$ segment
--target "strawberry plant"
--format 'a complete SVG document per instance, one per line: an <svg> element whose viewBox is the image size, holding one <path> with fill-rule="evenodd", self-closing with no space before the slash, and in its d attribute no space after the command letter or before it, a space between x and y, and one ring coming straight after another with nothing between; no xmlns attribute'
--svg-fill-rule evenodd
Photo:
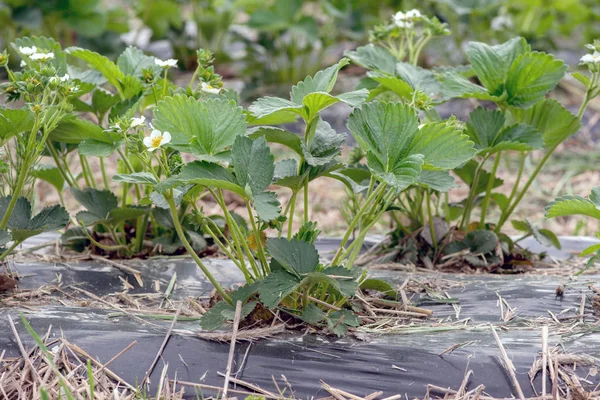
<svg viewBox="0 0 600 400"><path fill-rule="evenodd" d="M447 33L444 26L414 11L395 14L392 24L376 28L371 35L371 44L347 53L348 58L367 69L367 76L358 87L369 88L370 97L394 98L423 111L423 123L434 122L465 133L474 144L476 154L468 162L448 168L470 187L467 199L457 204L450 204L445 193L455 185L452 177L447 175L443 178L439 171L427 176L435 180L429 184L414 185L398 197L395 207L408 215L408 226L398 217L394 217L398 227L395 236L400 239L427 225L424 235L427 247L432 248L429 257L436 260L445 255L463 250L465 246L451 243L454 230L449 230L451 222L457 220L456 228L459 232L480 231L481 240L504 244L508 256L513 250L514 242L501 231L554 151L563 141L579 130L581 116L598 86L593 77L575 75L588 89L578 115L574 115L555 100L546 98L565 74L568 66L550 54L533 51L523 38L515 38L501 44L493 46L478 42L469 43L466 52L471 65L458 68L447 67L430 70L417 66L418 56L423 44L436 33ZM444 121L436 111L435 106L456 98L471 98L488 103L471 112L468 121L462 122L453 117ZM520 161L516 173L517 181L508 195L495 191L504 183L496 176L502 157L514 157L513 153ZM533 227L528 221L513 221L513 226L545 244L560 245L553 232ZM523 176L525 161L532 151L541 149L545 151L532 174L527 178ZM488 211L492 203L501 213L496 222L488 221ZM472 221L472 213L477 208L479 212L478 222ZM583 57L591 64L594 54Z"/></svg>

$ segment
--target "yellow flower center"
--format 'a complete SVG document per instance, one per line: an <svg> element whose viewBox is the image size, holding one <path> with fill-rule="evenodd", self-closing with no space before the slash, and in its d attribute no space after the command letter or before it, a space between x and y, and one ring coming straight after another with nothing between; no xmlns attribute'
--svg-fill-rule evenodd
<svg viewBox="0 0 600 400"><path fill-rule="evenodd" d="M159 147L161 144L162 140L162 136L160 136L152 138L152 147L155 148Z"/></svg>

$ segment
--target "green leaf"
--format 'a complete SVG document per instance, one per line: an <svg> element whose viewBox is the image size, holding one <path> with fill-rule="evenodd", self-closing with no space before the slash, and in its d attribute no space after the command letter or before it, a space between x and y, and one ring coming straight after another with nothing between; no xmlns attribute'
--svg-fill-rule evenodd
<svg viewBox="0 0 600 400"><path fill-rule="evenodd" d="M113 181L117 182L138 183L138 184L155 185L159 183L152 174L148 172L135 172L137 173L125 174L118 174L113 176Z"/></svg>
<svg viewBox="0 0 600 400"><path fill-rule="evenodd" d="M50 206L45 208L32 218L31 204L25 197L19 197L16 202L7 224L7 227L10 231L12 239L17 242L22 242L28 238L44 232L49 232L64 228L69 223L69 216L66 210L62 207L58 205ZM0 198L0 215L6 215L12 196Z"/></svg>
<svg viewBox="0 0 600 400"><path fill-rule="evenodd" d="M498 238L494 232L486 230L476 230L471 232L467 233L463 241L466 246L470 249L471 253L478 254L486 254L494 250L498 243Z"/></svg>
<svg viewBox="0 0 600 400"><path fill-rule="evenodd" d="M293 239L290 241L284 238L269 238L266 243L267 250L274 260L276 261L288 271L298 276L315 271L319 263L319 255L314 245L306 242Z"/></svg>
<svg viewBox="0 0 600 400"><path fill-rule="evenodd" d="M122 93L122 87L121 82L125 77L117 65L104 56L92 51L76 47L69 47L65 52L86 62L93 68L99 71L118 91Z"/></svg>
<svg viewBox="0 0 600 400"><path fill-rule="evenodd" d="M268 124L277 124L284 123L296 120L302 113L303 106L301 102L299 105L289 100L276 97L268 97L259 98L250 105L248 109L255 118L262 123L266 123L263 118L269 117Z"/></svg>
<svg viewBox="0 0 600 400"><path fill-rule="evenodd" d="M327 315L313 303L310 303L305 309L304 307L302 314L300 318L307 323L313 325L317 324L325 319Z"/></svg>
<svg viewBox="0 0 600 400"><path fill-rule="evenodd" d="M7 244L11 241L12 241L12 237L7 231L1 230L0 233L0 248L4 247Z"/></svg>
<svg viewBox="0 0 600 400"><path fill-rule="evenodd" d="M84 140L88 139L92 139L99 142L107 143L112 145L113 141L110 135L106 132L98 125L90 121L73 117L69 118L63 119L52 132L48 136L50 140L57 142L69 144L78 144Z"/></svg>
<svg viewBox="0 0 600 400"><path fill-rule="evenodd" d="M142 70L152 70L155 74L159 74L162 69L155 63L156 57L145 55L143 51L135 47L129 46L125 50L119 57L117 60L117 65L123 74L138 77L142 77Z"/></svg>
<svg viewBox="0 0 600 400"><path fill-rule="evenodd" d="M229 171L217 164L204 161L195 161L185 165L182 169L179 175L172 177L168 180L161 183L156 187L157 191L162 192L170 187L176 186L178 183L195 184L205 186L212 188L219 188L232 191L245 198L248 196L244 189L238 183L235 177Z"/></svg>
<svg viewBox="0 0 600 400"><path fill-rule="evenodd" d="M109 143L92 139L87 139L80 142L78 146L78 150L79 154L84 156L103 157L107 157L111 155L116 152L119 147L122 143L122 141L115 142L113 143Z"/></svg>
<svg viewBox="0 0 600 400"><path fill-rule="evenodd" d="M526 151L542 148L544 144L541 134L535 127L523 124L517 124L504 128L505 118L500 110L488 110L480 107L471 112L466 131L474 142L479 153L494 153L505 150Z"/></svg>
<svg viewBox="0 0 600 400"><path fill-rule="evenodd" d="M600 244L597 244L590 246L583 250L579 255L581 257L590 255L596 253L599 249L600 251Z"/></svg>
<svg viewBox="0 0 600 400"><path fill-rule="evenodd" d="M223 312L229 310L232 306L222 300L212 307L204 314L200 320L200 325L202 329L210 331L220 329L225 323L227 319L223 314Z"/></svg>
<svg viewBox="0 0 600 400"><path fill-rule="evenodd" d="M18 136L23 132L29 132L33 129L35 121L35 116L30 110L24 109L0 109L0 145L5 144L12 136Z"/></svg>
<svg viewBox="0 0 600 400"><path fill-rule="evenodd" d="M232 151L232 162L238 184L244 188L249 188L252 193L257 194L263 192L272 183L275 167L274 162L274 158L264 138L253 140L244 136L238 136L233 144Z"/></svg>
<svg viewBox="0 0 600 400"><path fill-rule="evenodd" d="M101 114L105 114L108 110L119 102L119 96L106 92L104 89L98 88L92 93L92 106L95 112Z"/></svg>
<svg viewBox="0 0 600 400"><path fill-rule="evenodd" d="M587 88L589 87L591 83L591 79L588 75L584 75L584 74L577 72L575 72L571 74L571 75L580 82Z"/></svg>
<svg viewBox="0 0 600 400"><path fill-rule="evenodd" d="M109 216L110 212L118 207L118 199L113 193L107 190L100 190L92 188L88 188L80 190L72 187L70 189L73 196L79 204L83 206L86 210L77 214L76 219L83 219L83 221L86 225L95 223L97 221L105 221Z"/></svg>
<svg viewBox="0 0 600 400"><path fill-rule="evenodd" d="M524 232L528 233L531 231L530 226L528 222L523 220L512 220L511 223L514 229Z"/></svg>
<svg viewBox="0 0 600 400"><path fill-rule="evenodd" d="M407 82L400 78L393 75L370 71L367 74L369 78L376 82L380 84L380 87L393 92L401 98L406 100L411 99L414 92L414 89Z"/></svg>
<svg viewBox="0 0 600 400"><path fill-rule="evenodd" d="M397 299L397 292L391 284L386 281L379 279L370 278L364 280L360 285L360 289L364 291L365 290L373 290L382 293L383 295Z"/></svg>
<svg viewBox="0 0 600 400"><path fill-rule="evenodd" d="M533 106L540 101L544 99L545 95L555 87L565 74L568 67L562 60L556 60L552 55L538 52L533 52L519 56L515 61L509 71L506 83L506 91L508 95L507 103L515 107L524 108L528 108Z"/></svg>
<svg viewBox="0 0 600 400"><path fill-rule="evenodd" d="M361 325L360 320L357 315L353 312L346 309L342 309L342 310L331 313L327 321L329 327L333 333L340 337L344 335L347 331L349 327L357 327Z"/></svg>
<svg viewBox="0 0 600 400"><path fill-rule="evenodd" d="M156 129L170 132L173 141L168 145L180 151L191 152L190 143L193 138L194 155L199 158L203 155L214 156L224 151L233 144L237 136L246 135L246 123L242 108L232 101L216 98L209 99L201 102L192 97L181 95L172 96L158 102L153 123Z"/></svg>
<svg viewBox="0 0 600 400"><path fill-rule="evenodd" d="M280 304L281 300L290 294L299 286L300 282L299 278L287 271L279 270L271 272L262 282L261 280L258 286L258 291L260 299L264 306L271 309L275 308Z"/></svg>
<svg viewBox="0 0 600 400"><path fill-rule="evenodd" d="M436 191L443 192L447 192L458 187L453 176L452 177L448 171L443 171L423 170L417 181L418 184L425 187Z"/></svg>
<svg viewBox="0 0 600 400"><path fill-rule="evenodd" d="M475 161L471 160L461 167L453 170L454 173L469 186L472 186L475 173L477 168L479 164ZM494 179L492 186L493 190L494 189L502 185L505 182L501 179L496 177L492 177L490 173L484 170L480 174L478 184L476 189L476 195L486 191L490 179Z"/></svg>
<svg viewBox="0 0 600 400"><path fill-rule="evenodd" d="M384 72L390 74L395 74L395 66L397 62L396 58L385 48L371 44L359 47L354 51L346 51L344 55L355 63L367 69Z"/></svg>
<svg viewBox="0 0 600 400"><path fill-rule="evenodd" d="M315 92L319 92L330 93L336 82L338 73L343 67L349 64L349 60L346 58L342 58L338 63L323 70L316 73L313 78L310 75L296 85L292 87L291 94L291 101L297 104L302 104L305 96Z"/></svg>
<svg viewBox="0 0 600 400"><path fill-rule="evenodd" d="M468 136L456 129L443 123L430 123L421 127L413 138L409 151L413 154L422 154L424 157L424 163L434 168L446 170L456 168L472 158L476 152L471 141Z"/></svg>
<svg viewBox="0 0 600 400"><path fill-rule="evenodd" d="M399 190L404 188L415 182L420 174L424 156L420 154L410 154L410 148L418 131L418 120L415 110L407 105L399 103L385 103L376 101L364 104L353 111L348 120L348 127L360 146L367 154L367 162L371 170L381 179Z"/></svg>
<svg viewBox="0 0 600 400"><path fill-rule="evenodd" d="M319 118L316 128L314 137L309 146L308 144L302 143L302 153L306 162L312 166L318 166L327 164L333 160L341 151L341 146L345 141L347 135L338 133L326 122Z"/></svg>
<svg viewBox="0 0 600 400"><path fill-rule="evenodd" d="M281 210L281 204L277 198L277 194L273 192L261 192L263 193L253 194L253 205L261 221L268 222L276 219L280 216Z"/></svg>
<svg viewBox="0 0 600 400"><path fill-rule="evenodd" d="M509 74L509 70L514 61L517 57L530 51L530 47L523 38L518 37L510 40L500 45L492 46L479 42L469 42L466 52L474 70L480 80L492 96L501 96L504 91L504 85Z"/></svg>
<svg viewBox="0 0 600 400"><path fill-rule="evenodd" d="M143 216L147 214L152 210L148 207L123 207L121 208L116 208L110 211L108 215L107 222L112 225L115 225L123 221L135 219L139 217Z"/></svg>
<svg viewBox="0 0 600 400"><path fill-rule="evenodd" d="M514 122L530 125L536 128L542 135L546 147L551 148L557 145L578 131L581 126L579 119L554 99L547 99L528 109L511 108L509 115Z"/></svg>
<svg viewBox="0 0 600 400"><path fill-rule="evenodd" d="M330 267L323 270L323 274L327 275L330 279L334 279L335 283L334 288L338 291L344 296L351 297L355 295L358 288L357 278L360 274L360 269L356 268L350 269L340 266L333 266L335 267Z"/></svg>
<svg viewBox="0 0 600 400"><path fill-rule="evenodd" d="M63 176L58 168L52 165L43 164L39 164L34 167L31 172L32 176L43 181L47 182L56 188L59 193L63 191L65 185L65 181Z"/></svg>
<svg viewBox="0 0 600 400"><path fill-rule="evenodd" d="M252 139L256 139L263 136L267 142L281 144L291 149L299 155L302 155L302 141L298 135L277 127L261 126L252 128L248 132L248 136Z"/></svg>
<svg viewBox="0 0 600 400"><path fill-rule="evenodd" d="M555 200L549 203L545 210L545 214L546 218L551 218L576 215L582 215L591 217L600 220L600 210L598 206L588 199L578 196L567 195L555 199Z"/></svg>

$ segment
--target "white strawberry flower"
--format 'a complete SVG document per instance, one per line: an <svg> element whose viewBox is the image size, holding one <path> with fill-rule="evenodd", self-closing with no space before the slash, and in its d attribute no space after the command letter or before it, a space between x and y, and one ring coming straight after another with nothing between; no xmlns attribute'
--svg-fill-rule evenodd
<svg viewBox="0 0 600 400"><path fill-rule="evenodd" d="M21 60L20 65L21 68L23 68L27 66L27 63L23 60Z"/></svg>
<svg viewBox="0 0 600 400"><path fill-rule="evenodd" d="M175 59L161 60L157 58L156 60L155 58L155 64L161 67L166 69L174 67L177 65L178 60Z"/></svg>
<svg viewBox="0 0 600 400"><path fill-rule="evenodd" d="M422 15L418 9L414 9L407 11L405 14L406 18L410 20L414 20L422 17Z"/></svg>
<svg viewBox="0 0 600 400"><path fill-rule="evenodd" d="M49 52L47 53L35 53L30 56L31 59L34 60L47 61L55 58L55 56L53 52Z"/></svg>
<svg viewBox="0 0 600 400"><path fill-rule="evenodd" d="M135 117L131 119L131 123L130 127L132 128L136 128L136 127L145 125L145 122L146 118L142 115L141 117L137 118L135 118Z"/></svg>
<svg viewBox="0 0 600 400"><path fill-rule="evenodd" d="M61 82L64 82L69 80L70 78L69 74L65 74L65 75L59 78Z"/></svg>
<svg viewBox="0 0 600 400"><path fill-rule="evenodd" d="M201 90L206 93L213 94L219 94L221 90L221 89L213 87L213 86L205 82L202 82L201 86Z"/></svg>
<svg viewBox="0 0 600 400"><path fill-rule="evenodd" d="M401 28L411 28L413 25L405 13L404 13L400 11L393 16L393 20L396 25L397 26Z"/></svg>
<svg viewBox="0 0 600 400"><path fill-rule="evenodd" d="M151 132L150 136L145 137L143 140L144 145L148 148L148 151L152 152L160 147L165 144L169 143L171 140L171 136L169 132L161 132L156 129Z"/></svg>
<svg viewBox="0 0 600 400"><path fill-rule="evenodd" d="M600 64L600 52L596 51L595 50L593 54L586 54L580 59L581 63L588 64Z"/></svg>
<svg viewBox="0 0 600 400"><path fill-rule="evenodd" d="M35 46L31 46L33 47L19 47L19 51L21 54L29 56L37 52L37 47Z"/></svg>

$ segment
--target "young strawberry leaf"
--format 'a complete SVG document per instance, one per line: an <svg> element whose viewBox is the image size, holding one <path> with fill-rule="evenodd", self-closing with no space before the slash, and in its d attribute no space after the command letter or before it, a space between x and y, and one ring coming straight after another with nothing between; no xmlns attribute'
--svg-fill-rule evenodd
<svg viewBox="0 0 600 400"><path fill-rule="evenodd" d="M348 330L349 327L357 327L361 325L360 320L357 315L353 312L347 309L343 309L338 311L331 313L327 321L329 329L335 334L340 337L344 335Z"/></svg>
<svg viewBox="0 0 600 400"><path fill-rule="evenodd" d="M124 80L125 76L118 66L106 57L92 51L76 47L70 47L65 50L65 52L86 62L93 68L99 71L107 80L110 83L122 94L124 93L123 87L121 82Z"/></svg>
<svg viewBox="0 0 600 400"><path fill-rule="evenodd" d="M479 107L470 114L469 122L467 124L466 132L474 142L479 154L488 154L506 150L525 151L542 148L544 144L543 139L539 131L533 126L522 124L517 124L504 128L505 122L504 114L499 110L489 110Z"/></svg>
<svg viewBox="0 0 600 400"><path fill-rule="evenodd" d="M302 141L299 136L295 134L280 128L268 126L257 126L259 127L254 127L248 130L248 136L252 139L256 139L263 136L267 142L281 144L291 149L299 155L302 155Z"/></svg>
<svg viewBox="0 0 600 400"><path fill-rule="evenodd" d="M415 135L410 146L409 152L413 154L421 154L424 156L423 160L426 167L430 168L447 170L455 168L461 165L466 161L471 159L475 154L474 144L467 135L456 129L443 123L430 123L422 126Z"/></svg>
<svg viewBox="0 0 600 400"><path fill-rule="evenodd" d="M487 89L490 95L498 97L504 93L506 80L510 69L514 61L517 57L530 51L530 48L525 39L518 37L496 46L490 46L484 43L478 42L469 42L466 52L475 72L480 80Z"/></svg>
<svg viewBox="0 0 600 400"><path fill-rule="evenodd" d="M251 123L255 125L262 124L279 124L289 122L290 116L296 114L295 119L301 117L308 122L313 120L320 111L340 101L352 106L356 106L362 103L368 96L368 91L364 89L336 96L330 94L337 79L339 70L349 63L348 59L344 58L336 64L316 73L313 77L309 76L291 88L290 100L273 97L260 98L250 105L249 110L252 114Z"/></svg>
<svg viewBox="0 0 600 400"><path fill-rule="evenodd" d="M140 217L148 213L151 209L142 207L130 207L118 208L118 198L112 192L105 190L99 190L91 188L81 189L71 188L71 192L73 196L87 210L78 212L75 219L82 222L87 226L99 223L113 226L123 221Z"/></svg>
<svg viewBox="0 0 600 400"><path fill-rule="evenodd" d="M451 190L459 187L454 178L448 171L441 171L423 170L420 175L417 181L417 184L424 187L440 192L447 192Z"/></svg>
<svg viewBox="0 0 600 400"><path fill-rule="evenodd" d="M162 68L155 63L156 59L155 57L146 55L143 51L135 47L129 46L123 52L117 59L117 65L123 74L133 76L138 78L142 76L142 70L151 70L157 75L161 74Z"/></svg>
<svg viewBox="0 0 600 400"><path fill-rule="evenodd" d="M546 147L551 148L560 143L575 133L579 131L581 124L579 119L557 101L554 99L546 99L527 109L510 108L508 116L510 123L520 123L529 125L535 127L542 135Z"/></svg>
<svg viewBox="0 0 600 400"><path fill-rule="evenodd" d="M246 121L241 107L237 106L235 102L218 98L214 98L200 102L192 97L181 95L172 96L158 102L153 123L155 128L161 131L168 131L172 136L172 140L169 146L181 151L194 154L198 159L211 161L219 154L231 146L237 137L246 134Z"/></svg>
<svg viewBox="0 0 600 400"><path fill-rule="evenodd" d="M280 216L281 212L281 204L277 198L277 194L273 192L261 192L253 195L253 205L256 212L261 221L266 222L272 221L276 219Z"/></svg>
<svg viewBox="0 0 600 400"><path fill-rule="evenodd" d="M600 187L592 188L592 193L588 199L578 196L568 195L560 197L549 203L545 209L545 213L546 218L551 218L576 215L585 215L600 220Z"/></svg>
<svg viewBox="0 0 600 400"><path fill-rule="evenodd" d="M319 166L327 164L335 159L335 158L341 151L341 146L345 141L347 135L338 133L326 122L319 118L314 137L310 144L302 143L302 153L308 165L313 166Z"/></svg>
<svg viewBox="0 0 600 400"><path fill-rule="evenodd" d="M309 243L293 239L290 241L284 238L269 238L266 243L267 250L274 260L278 262L284 269L298 277L316 270L319 264L319 255L315 246Z"/></svg>
<svg viewBox="0 0 600 400"><path fill-rule="evenodd" d="M344 55L350 59L353 62L367 69L383 72L387 74L394 74L397 60L388 50L382 47L369 44L368 45L359 47L353 51L346 51Z"/></svg>
<svg viewBox="0 0 600 400"><path fill-rule="evenodd" d="M282 300L299 287L301 281L299 277L289 272L281 270L273 271L263 280L258 284L258 291L260 300L265 307L272 309L276 308L280 304Z"/></svg>
<svg viewBox="0 0 600 400"><path fill-rule="evenodd" d="M536 52L522 54L516 59L508 72L508 76L505 85L508 96L507 103L512 106L522 108L528 108L533 106L540 101L544 99L545 95L555 87L565 74L568 67L562 60L556 60L553 55Z"/></svg>

